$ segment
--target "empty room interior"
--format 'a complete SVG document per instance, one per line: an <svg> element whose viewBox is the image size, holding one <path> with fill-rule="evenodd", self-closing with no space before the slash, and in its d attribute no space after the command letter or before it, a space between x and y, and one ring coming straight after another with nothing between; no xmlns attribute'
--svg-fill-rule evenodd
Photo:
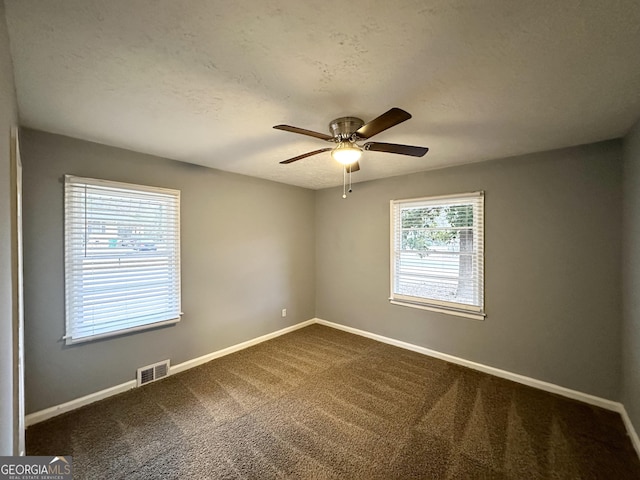
<svg viewBox="0 0 640 480"><path fill-rule="evenodd" d="M186 1L0 0L0 456L62 456L73 468L74 478L361 478L640 479L640 2L635 0L449 1L354 2L271 0L260 2Z"/></svg>

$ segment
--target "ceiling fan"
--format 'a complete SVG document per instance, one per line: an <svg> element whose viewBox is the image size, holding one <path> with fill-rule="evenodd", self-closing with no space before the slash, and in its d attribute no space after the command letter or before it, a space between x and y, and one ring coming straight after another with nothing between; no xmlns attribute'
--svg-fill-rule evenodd
<svg viewBox="0 0 640 480"><path fill-rule="evenodd" d="M355 172L360 169L359 160L364 150L392 153L417 157L422 157L428 152L428 148L422 147L380 142L367 142L359 146L357 142L368 139L379 133L412 118L409 113L399 108L392 108L366 124L358 117L342 117L331 121L329 125L330 135L287 125L277 125L272 128L305 135L338 144L334 147L323 148L300 155L280 162L282 164L288 164L324 152L331 151L332 158L344 165L347 173Z"/></svg>

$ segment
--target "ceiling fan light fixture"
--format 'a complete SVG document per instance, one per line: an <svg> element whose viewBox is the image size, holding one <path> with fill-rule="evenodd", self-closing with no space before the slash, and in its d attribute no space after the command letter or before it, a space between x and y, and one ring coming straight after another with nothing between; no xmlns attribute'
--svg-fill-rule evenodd
<svg viewBox="0 0 640 480"><path fill-rule="evenodd" d="M331 152L332 158L338 162L344 165L350 165L356 162L361 158L362 154L362 149L354 143L348 142L340 142Z"/></svg>

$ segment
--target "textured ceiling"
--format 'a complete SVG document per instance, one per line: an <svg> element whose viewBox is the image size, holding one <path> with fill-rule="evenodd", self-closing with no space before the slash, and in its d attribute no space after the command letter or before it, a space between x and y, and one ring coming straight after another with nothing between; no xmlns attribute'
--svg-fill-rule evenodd
<svg viewBox="0 0 640 480"><path fill-rule="evenodd" d="M373 140L429 146L431 151L422 158L366 151L354 182L621 137L640 116L640 2L636 0L466 0L411 0L387 1L281 0L241 1L219 0L5 0L22 125L165 157L315 189L342 184L342 168L325 153L283 166L278 161L329 145L321 140L271 129L282 123L326 133L331 119L349 114L368 121L394 106L408 110L414 118L376 136Z"/></svg>

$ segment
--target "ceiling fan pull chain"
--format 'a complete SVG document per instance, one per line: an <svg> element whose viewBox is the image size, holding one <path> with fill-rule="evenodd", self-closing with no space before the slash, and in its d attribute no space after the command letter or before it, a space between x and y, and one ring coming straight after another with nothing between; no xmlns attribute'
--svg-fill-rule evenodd
<svg viewBox="0 0 640 480"><path fill-rule="evenodd" d="M347 195L346 194L346 167L347 169L346 165L343 170L343 193L342 198L345 199L346 199Z"/></svg>
<svg viewBox="0 0 640 480"><path fill-rule="evenodd" d="M349 168L349 187L348 192L351 193L352 191L352 165L350 165Z"/></svg>

